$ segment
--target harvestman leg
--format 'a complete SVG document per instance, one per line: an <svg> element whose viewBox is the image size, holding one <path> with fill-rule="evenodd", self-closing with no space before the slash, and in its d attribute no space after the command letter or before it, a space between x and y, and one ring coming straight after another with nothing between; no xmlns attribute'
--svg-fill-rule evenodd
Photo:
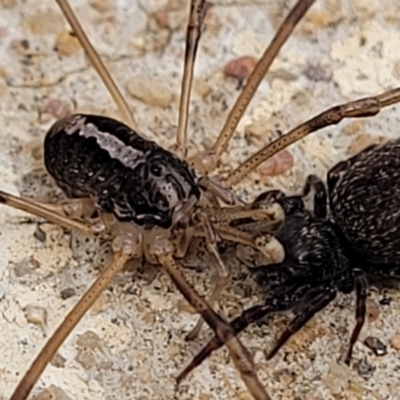
<svg viewBox="0 0 400 400"><path fill-rule="evenodd" d="M215 265L217 274L217 281L207 301L211 306L217 300L222 290L223 289L230 274L230 270L228 266L224 263L219 253L217 245L217 234L207 217L204 217L202 223L203 221L203 227L206 237L207 247L214 257L216 261ZM187 335L185 340L193 340L199 333L204 322L204 319L199 319L199 320L193 329Z"/></svg>
<svg viewBox="0 0 400 400"><path fill-rule="evenodd" d="M123 268L127 261L131 258L130 254L119 253L115 253L113 259L110 263L101 273L92 285L71 311L43 348L11 396L10 400L22 400L26 399L42 373L57 351L70 333L83 317L112 280Z"/></svg>
<svg viewBox="0 0 400 400"><path fill-rule="evenodd" d="M231 326L210 307L207 302L192 289L182 274L171 254L167 254L159 255L159 262L165 268L180 291L186 299L200 314L204 320L213 330L221 341L227 346L233 361L249 391L255 399L272 400L259 380L255 370L254 362L251 355L236 336L234 331Z"/></svg>
<svg viewBox="0 0 400 400"><path fill-rule="evenodd" d="M107 268L103 271L59 327L39 354L12 395L11 400L22 400L26 399L42 372L70 333L115 276L124 266L129 259L139 257L141 249L139 236L117 235L113 242L114 258ZM157 255L160 263L166 270L179 289L192 306L199 312L206 322L214 331L218 338L226 344L231 354L233 360L251 394L258 400L270 400L269 396L259 380L255 370L254 362L250 354L237 337L231 326L216 313L191 287L177 267L172 255L173 250L168 242L166 246L160 246ZM4 192L0 192L0 203L43 217L64 227L74 229L89 235L94 233L87 224L72 220L42 206L38 203L14 196Z"/></svg>
<svg viewBox="0 0 400 400"><path fill-rule="evenodd" d="M121 113L124 122L133 129L135 130L136 124L128 105L97 52L92 45L89 40L77 19L67 0L56 0L62 11L72 28L76 36L93 66L102 80L117 106Z"/></svg>
<svg viewBox="0 0 400 400"><path fill-rule="evenodd" d="M92 229L92 225L72 219L64 215L57 212L53 209L48 208L48 204L44 205L38 202L28 199L21 198L2 191L0 191L0 202L16 209L44 218L49 221L68 229L72 229L89 236L99 233Z"/></svg>
<svg viewBox="0 0 400 400"><path fill-rule="evenodd" d="M201 29L206 11L205 0L191 0L190 12L187 29L184 68L184 72L182 80L179 110L179 117L176 143L171 149L184 159L186 157L187 147L187 131L189 107L193 76L194 65L201 33ZM92 46L69 5L67 0L57 0L59 5L74 31L90 60L109 91L124 117L125 121L134 129L135 125L128 107L125 101L93 46ZM219 296L221 282L225 282L230 273L218 263L220 267L218 273L221 277L212 294L211 303ZM200 322L191 337L194 337L194 333L199 331L201 324ZM231 195L227 200L232 203L233 200ZM220 194L222 189L217 188Z"/></svg>
<svg viewBox="0 0 400 400"><path fill-rule="evenodd" d="M224 187L229 188L241 181L247 175L256 168L263 162L290 145L302 139L308 135L321 129L332 125L337 124L346 118L354 118L371 117L376 115L384 108L394 104L400 102L400 87L399 87L373 97L367 97L339 105L331 108L302 124L271 143L252 156L230 173L222 183Z"/></svg>
<svg viewBox="0 0 400 400"><path fill-rule="evenodd" d="M283 247L280 243L273 235L265 233L256 234L242 231L229 225L233 221L248 218L265 222L270 221L272 225L278 221L282 221L284 217L284 212L281 206L276 203L270 204L257 204L238 207L220 208L212 209L205 211L201 217L202 219L203 230L209 250L213 254L216 261L216 265L217 281L207 302L212 306L219 297L230 275L230 269L223 261L218 251L217 242L218 238L250 246L259 251L272 263L281 261L284 257L284 251ZM199 320L193 329L186 337L187 340L193 340L198 334L203 324L204 320Z"/></svg>
<svg viewBox="0 0 400 400"><path fill-rule="evenodd" d="M234 133L240 120L245 112L259 85L269 69L283 45L291 35L295 27L305 14L315 0L299 0L281 25L278 31L260 59L239 96L213 146L209 150L204 153L200 153L189 159L200 171L208 173L213 171L216 167L221 155L226 151L228 144Z"/></svg>
<svg viewBox="0 0 400 400"><path fill-rule="evenodd" d="M243 311L241 315L231 321L230 323L236 335L244 331L247 327L273 313L286 311L291 309L299 302L306 292L310 290L310 285L305 285L295 290L282 293L280 297L271 302L267 299L264 304L251 307ZM214 336L193 359L190 363L177 377L178 382L184 379L187 375L204 361L210 354L224 345L224 344L219 338Z"/></svg>
<svg viewBox="0 0 400 400"><path fill-rule="evenodd" d="M190 99L193 77L194 66L199 42L201 34L201 30L206 10L205 0L191 0L191 6L186 36L186 42L184 66L184 70L181 87L181 91L179 109L179 115L176 142L171 149L172 150L186 160L187 150L187 133Z"/></svg>

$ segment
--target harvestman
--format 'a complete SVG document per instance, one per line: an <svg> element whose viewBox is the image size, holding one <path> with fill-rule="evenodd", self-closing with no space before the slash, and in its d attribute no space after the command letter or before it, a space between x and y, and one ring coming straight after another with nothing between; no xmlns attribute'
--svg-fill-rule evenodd
<svg viewBox="0 0 400 400"><path fill-rule="evenodd" d="M236 364L250 392L256 399L269 399L255 372L253 359L233 333L231 328L188 284L178 268L174 258L184 256L192 237L197 236L205 237L210 251L215 257L217 271L220 277L210 297L210 304L216 300L229 275L229 271L221 260L216 245L217 238L248 244L263 252L271 260L281 257L281 246L268 235L255 235L243 233L229 226L231 220L247 216L257 219L278 219L283 216L279 207L256 207L239 204L234 195L214 180L207 177L207 173L214 170L219 159L235 129L240 117L238 111L234 111L213 149L206 154L200 154L190 159L189 163L204 174L199 179L187 164L180 160L186 158L186 136L189 102L194 61L205 10L204 1L192 1L188 27L185 61L177 139L172 149L176 156L139 137L134 130L134 121L125 102L81 28L67 2L60 0L59 4L74 30L87 54L115 100L127 125L102 117L83 115L69 116L56 122L45 137L45 165L58 184L71 199L57 205L43 204L1 192L0 200L6 204L45 218L66 228L74 229L84 234L101 236L113 240L114 259L103 272L69 315L39 355L13 394L14 399L26 398L43 370L69 333L118 271L122 269L128 259L146 257L147 261L160 264L165 268L186 298L230 349ZM124 172L134 173L140 172L144 181L154 184L152 190L145 188L146 200L153 201L153 209L143 199L143 193L131 203L125 204L117 198L107 197L108 187L98 194L91 178L99 176L104 183L103 172L115 168L117 163ZM295 6L265 54L237 105L243 113L254 91L280 49L312 2L302 0ZM96 164L100 172L91 165L90 176L87 170L87 181L82 184L82 176L76 173L89 158L82 147L91 153L102 152L103 164ZM161 156L163 162L172 168L173 179L162 176L163 168L157 160ZM200 320L190 336L194 337L202 325ZM235 207L222 208L217 204L218 199L227 204ZM77 154L70 154L71 143L78 147ZM128 194L122 184L117 189L118 194ZM138 166L127 155L135 157L139 155ZM70 180L71 174L79 175L76 182ZM120 175L114 173L113 179L119 179ZM79 146L72 142L79 139Z"/></svg>

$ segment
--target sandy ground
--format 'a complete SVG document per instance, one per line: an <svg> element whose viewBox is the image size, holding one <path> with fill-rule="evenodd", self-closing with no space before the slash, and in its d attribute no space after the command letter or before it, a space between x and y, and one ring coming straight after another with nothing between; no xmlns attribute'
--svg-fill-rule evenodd
<svg viewBox="0 0 400 400"><path fill-rule="evenodd" d="M54 384L57 399L250 399L225 350L218 351L175 390L174 377L210 336L206 328L194 342L186 343L183 338L198 318L178 308L183 301L162 272L150 284L148 270L144 276L128 272L118 277L64 344L34 390L35 395ZM224 160L225 170L229 170L267 141L330 106L363 96L376 94L398 85L400 74L400 3L395 0L344 1L318 0L274 64L242 121ZM41 146L45 132L57 115L73 110L119 116L115 106L74 40L55 2L48 0L1 0L0 7L0 185L3 190L54 202L59 192L43 171ZM352 368L341 367L336 361L347 340L354 321L354 296L342 296L310 322L272 361L266 363L264 354L284 327L290 316L277 316L264 325L252 328L242 335L243 341L254 355L261 378L274 399L399 399L400 352L391 344L400 332L400 290L372 288L368 302L368 320L356 345ZM76 237L71 250L69 233L47 223L38 228L37 219L1 206L0 215L0 399L6 399L45 342L96 275L107 254L104 248ZM183 56L186 8L185 1L76 0L72 2L84 26L127 98L141 131L165 146L173 142L177 118L177 105ZM259 57L293 1L220 0L209 10L196 67L190 126L190 141L193 149L200 149L212 143L238 93L236 79L224 77L223 70L228 62L242 56ZM398 135L399 108L394 107L371 119L341 124L306 139L288 149L295 165L283 175L271 178L261 169L235 188L241 196L251 198L265 188L280 188L290 193L298 192L310 172L324 177L328 168L374 141ZM261 300L233 280L223 297L222 313L236 316L244 306ZM362 342L368 336L379 337L388 348L384 357L375 356ZM206 277L212 273L205 267L201 273L187 270L188 277L202 293L209 287Z"/></svg>

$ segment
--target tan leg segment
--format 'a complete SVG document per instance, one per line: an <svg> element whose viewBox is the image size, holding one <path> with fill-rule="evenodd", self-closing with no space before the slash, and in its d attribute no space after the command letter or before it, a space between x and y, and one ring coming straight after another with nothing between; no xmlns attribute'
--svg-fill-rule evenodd
<svg viewBox="0 0 400 400"><path fill-rule="evenodd" d="M192 158L191 161L199 170L208 170L203 172L210 172L216 168L218 160L227 147L230 139L233 135L240 120L246 110L260 83L266 74L281 48L290 36L298 23L315 0L299 0L284 21L270 44L265 51L248 80L231 111L215 143L210 150L204 154L200 154Z"/></svg>
<svg viewBox="0 0 400 400"><path fill-rule="evenodd" d="M217 246L217 234L213 227L209 221L205 216L203 219L203 226L205 234L207 246L210 251L213 255L215 259L215 267L217 275L217 279L215 285L209 298L208 299L208 305L213 306L215 301L217 301L230 275L230 270L221 258ZM204 323L204 319L200 318L198 322L189 334L186 336L186 340L193 340L199 333Z"/></svg>
<svg viewBox="0 0 400 400"><path fill-rule="evenodd" d="M175 147L176 147L175 152L183 158L186 158L187 148L187 132L189 109L195 59L201 34L201 28L203 23L205 12L205 0L191 0L191 6L187 29L186 40L186 45L184 67L184 72L182 80L180 100L179 111L179 117L176 142Z"/></svg>
<svg viewBox="0 0 400 400"><path fill-rule="evenodd" d="M271 157L291 144L302 139L311 133L331 125L337 124L346 118L358 118L376 116L383 108L394 104L400 102L400 87L395 89L385 92L377 96L364 98L333 107L323 112L317 116L302 124L283 136L266 146L247 160L232 172L230 174L223 183L225 187L229 188L237 183L263 162Z"/></svg>
<svg viewBox="0 0 400 400"><path fill-rule="evenodd" d="M249 246L261 252L265 257L268 263L279 263L283 261L285 256L285 252L281 243L276 239L274 235L266 233L259 233L255 234L237 229L233 227L225 226L216 228L218 233L224 240L239 243Z"/></svg>
<svg viewBox="0 0 400 400"><path fill-rule="evenodd" d="M107 268L103 271L92 285L68 315L41 351L15 390L10 400L24 400L26 399L42 373L57 351L70 333L90 308L99 296L109 284L117 273L121 271L131 255L123 254L115 254L114 258Z"/></svg>
<svg viewBox="0 0 400 400"><path fill-rule="evenodd" d="M56 0L78 39L93 66L102 80L117 106L122 116L124 122L133 129L137 127L128 105L125 100L106 67L105 66L100 57L90 42L70 6L67 0Z"/></svg>
<svg viewBox="0 0 400 400"><path fill-rule="evenodd" d="M254 362L250 354L240 341L233 333L232 329L229 324L214 311L203 298L196 293L191 287L179 269L171 254L166 253L158 255L160 263L169 274L179 290L183 294L186 299L204 319L206 323L210 326L223 343L224 342L228 349L236 367L239 371L241 376L253 398L257 400L272 400L259 380L255 370Z"/></svg>
<svg viewBox="0 0 400 400"><path fill-rule="evenodd" d="M97 233L92 225L74 220L58 212L61 211L62 205L59 210L57 205L42 204L29 199L18 197L2 191L0 191L0 204L2 203L11 207L27 212L36 216L44 218L50 222L54 223L68 229L72 229L89 236Z"/></svg>
<svg viewBox="0 0 400 400"><path fill-rule="evenodd" d="M264 223L269 222L273 224L281 222L284 218L284 209L277 203L270 202L271 204L262 203L252 204L247 204L242 206L234 207L214 208L206 209L205 211L209 220L214 224L218 226L225 226L230 224L235 221L242 219L251 219L254 221L262 220Z"/></svg>

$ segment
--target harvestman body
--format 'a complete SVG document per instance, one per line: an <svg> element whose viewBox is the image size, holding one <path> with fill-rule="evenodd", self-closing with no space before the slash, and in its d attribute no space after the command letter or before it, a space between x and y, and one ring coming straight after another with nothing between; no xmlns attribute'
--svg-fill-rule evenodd
<svg viewBox="0 0 400 400"><path fill-rule="evenodd" d="M282 149L310 133L326 126L340 122L344 118L375 116L382 108L400 100L400 88L373 98L363 99L330 109L302 125L260 151L223 179L208 178L208 174L214 170L254 93L280 49L299 21L314 1L310 0L298 0L261 58L239 97L214 145L211 149L186 161L186 133L193 67L205 9L204 1L192 1L189 19L177 139L172 149L175 155L139 136L129 109L65 0L58 2L85 50L119 107L126 125L112 119L80 114L67 117L55 123L46 136L45 145L45 165L59 185L71 199L59 205L42 204L0 192L0 202L35 214L67 228L75 229L86 234L102 236L113 241L114 259L74 308L39 355L13 394L12 399L25 399L43 370L64 340L115 275L122 269L128 259L146 259L165 268L181 292L212 329L221 342L225 343L250 392L255 399L270 399L257 376L251 356L235 335L235 331L224 319L214 312L210 305L217 299L230 273L218 253L217 242L219 238L249 245L260 251L272 262L278 262L284 256L282 246L269 234L254 234L236 229L230 224L236 220L245 218L275 222L283 218L283 208L277 204L238 204L230 189L263 161ZM215 256L215 267L221 277L207 302L192 289L178 268L175 258L183 257L191 240L195 236L205 237L210 251ZM202 323L198 323L191 336L195 336ZM225 202L229 207L219 207L218 201Z"/></svg>

